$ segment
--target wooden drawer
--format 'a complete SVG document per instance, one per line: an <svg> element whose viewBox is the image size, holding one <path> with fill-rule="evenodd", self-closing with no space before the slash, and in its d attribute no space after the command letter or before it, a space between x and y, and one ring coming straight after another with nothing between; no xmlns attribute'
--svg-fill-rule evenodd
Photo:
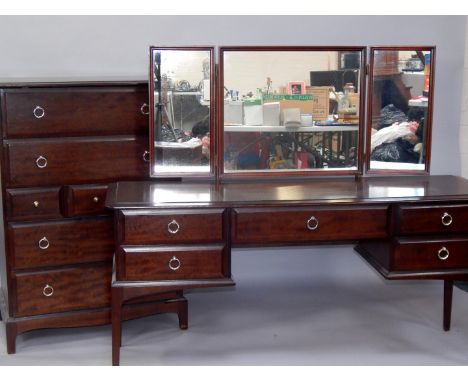
<svg viewBox="0 0 468 382"><path fill-rule="evenodd" d="M121 247L119 255L120 257L119 261L123 261L123 274L117 279L132 281L194 279L198 279L219 278L223 277L223 251L224 247L221 245L213 245L209 246L191 246L157 247Z"/></svg>
<svg viewBox="0 0 468 382"><path fill-rule="evenodd" d="M407 238L397 238L393 258L393 270L421 270L459 268L468 268L468 238L447 238L429 239L421 238L417 239Z"/></svg>
<svg viewBox="0 0 468 382"><path fill-rule="evenodd" d="M34 223L9 223L8 228L8 233L10 254L9 259L11 267L15 269L53 266L98 261L111 261L114 249L114 239L112 219L105 217L86 220L74 220Z"/></svg>
<svg viewBox="0 0 468 382"><path fill-rule="evenodd" d="M144 161L143 155L148 146L147 137L109 137L107 138L90 138L54 139L9 141L6 146L9 170L6 179L7 186L35 186L88 183L101 181L108 182L118 179L140 179L147 176L148 171L148 163Z"/></svg>
<svg viewBox="0 0 468 382"><path fill-rule="evenodd" d="M87 215L111 213L105 206L106 193L108 186L106 185L75 185L73 186L66 186L63 190L64 201L63 206L63 214L68 217Z"/></svg>
<svg viewBox="0 0 468 382"><path fill-rule="evenodd" d="M5 94L6 124L4 131L4 137L10 138L29 137L104 135L148 134L148 110L147 105L141 109L144 104L148 105L148 97L147 86L135 86L107 87L77 87L46 89L17 89L7 90Z"/></svg>
<svg viewBox="0 0 468 382"><path fill-rule="evenodd" d="M17 317L51 313L82 309L88 309L110 306L111 265L107 264L93 264L87 266L28 273L17 273L13 275L16 293L14 316Z"/></svg>
<svg viewBox="0 0 468 382"><path fill-rule="evenodd" d="M208 243L223 241L223 209L205 209L201 210L193 209L189 210L119 210L117 214L118 228L118 240L120 244L132 244L136 245L153 244L188 243Z"/></svg>
<svg viewBox="0 0 468 382"><path fill-rule="evenodd" d="M395 230L397 234L435 234L445 232L452 233L468 231L468 205L464 204L456 205L435 205L427 206L401 205L397 207L396 214L396 225Z"/></svg>
<svg viewBox="0 0 468 382"><path fill-rule="evenodd" d="M387 206L360 206L358 207L343 207L271 208L235 208L234 214L232 243L241 244L298 243L302 242L315 241L355 240L369 238L384 238L387 234Z"/></svg>
<svg viewBox="0 0 468 382"><path fill-rule="evenodd" d="M62 216L60 210L60 187L55 188L41 189L7 189L5 193L6 197L6 214L8 220L24 220L47 219L61 218Z"/></svg>

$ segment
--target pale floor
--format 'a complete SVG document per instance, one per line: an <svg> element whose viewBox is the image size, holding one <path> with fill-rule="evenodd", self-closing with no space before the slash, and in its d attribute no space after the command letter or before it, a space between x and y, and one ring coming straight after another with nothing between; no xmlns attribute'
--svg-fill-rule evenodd
<svg viewBox="0 0 468 382"><path fill-rule="evenodd" d="M179 331L176 316L171 314L148 317L124 323L121 365L468 365L468 294L455 288L451 332L444 332L442 328L442 281L385 281L346 245L340 247L271 249L267 250L234 250L232 272L237 283L236 288L188 293L189 307L189 331ZM0 323L0 365L111 365L111 325L88 328L44 330L33 331L17 337L17 355L6 355L4 325Z"/></svg>

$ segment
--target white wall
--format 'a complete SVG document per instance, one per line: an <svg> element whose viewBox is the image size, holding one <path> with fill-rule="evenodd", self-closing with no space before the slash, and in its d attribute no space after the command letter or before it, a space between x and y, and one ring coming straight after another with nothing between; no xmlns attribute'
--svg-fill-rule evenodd
<svg viewBox="0 0 468 382"><path fill-rule="evenodd" d="M460 133L460 140L459 142L461 158L461 175L466 178L468 178L468 25L465 31L464 63L463 82L463 88L461 100L461 110ZM467 24L468 22L468 16L467 18Z"/></svg>
<svg viewBox="0 0 468 382"><path fill-rule="evenodd" d="M459 130L466 18L462 16L302 16L145 16L45 17L12 17L2 16L0 20L0 80L14 80L19 77L34 77L64 79L77 79L85 77L98 79L117 78L147 79L148 69L148 46L153 45L360 45L424 44L437 46L433 146L431 173L436 174L460 174Z"/></svg>

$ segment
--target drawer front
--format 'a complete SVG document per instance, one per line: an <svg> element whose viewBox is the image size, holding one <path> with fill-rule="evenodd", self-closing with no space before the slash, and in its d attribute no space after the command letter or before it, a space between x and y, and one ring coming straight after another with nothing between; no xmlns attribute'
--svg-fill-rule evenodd
<svg viewBox="0 0 468 382"><path fill-rule="evenodd" d="M26 316L59 312L82 309L88 309L104 307L110 305L111 266L107 264L93 264L89 266L30 273L17 273L13 275L16 288L16 301L14 313L15 317Z"/></svg>
<svg viewBox="0 0 468 382"><path fill-rule="evenodd" d="M396 219L396 234L426 234L446 232L450 233L463 232L468 232L468 205L450 205L416 206L407 206L403 205L397 207Z"/></svg>
<svg viewBox="0 0 468 382"><path fill-rule="evenodd" d="M110 217L85 220L75 220L40 223L9 223L8 230L11 265L13 269L18 269L53 266L98 261L111 261L114 247L114 239L112 219Z"/></svg>
<svg viewBox="0 0 468 382"><path fill-rule="evenodd" d="M400 270L443 269L458 268L468 268L468 238L455 238L435 240L430 239L428 240L416 240L400 238L396 243L393 259L393 270Z"/></svg>
<svg viewBox="0 0 468 382"><path fill-rule="evenodd" d="M387 206L374 206L370 207L362 206L360 207L344 207L324 208L320 207L296 208L263 208L259 209L245 208L238 208L234 210L233 234L232 243L247 244L288 243L315 241L356 240L361 239L386 237Z"/></svg>
<svg viewBox="0 0 468 382"><path fill-rule="evenodd" d="M9 141L7 148L9 164L9 173L7 177L7 186L38 186L97 182L99 181L110 182L117 179L140 179L148 174L148 163L144 161L143 155L148 146L147 137L133 137L123 138L116 138L53 140Z"/></svg>
<svg viewBox="0 0 468 382"><path fill-rule="evenodd" d="M90 186L86 185L82 186L75 185L77 186L66 186L63 191L64 195L64 205L63 212L65 216L70 217L86 215L101 214L109 213L112 212L105 207L105 202L108 185L98 185Z"/></svg>
<svg viewBox="0 0 468 382"><path fill-rule="evenodd" d="M143 211L125 210L118 211L118 239L120 244L132 244L136 245L151 244L192 243L201 243L218 242L223 240L223 209L201 210L191 209L193 210L147 210Z"/></svg>
<svg viewBox="0 0 468 382"><path fill-rule="evenodd" d="M6 214L8 220L24 220L47 219L61 218L62 217L60 209L60 187L45 189L6 189Z"/></svg>
<svg viewBox="0 0 468 382"><path fill-rule="evenodd" d="M121 280L135 281L193 279L198 279L219 278L223 277L223 245L209 246L155 247L121 247L120 251L121 261L123 261L124 274Z"/></svg>
<svg viewBox="0 0 468 382"><path fill-rule="evenodd" d="M69 136L142 134L147 133L148 125L147 105L142 108L143 104L148 104L148 94L146 86L128 86L126 87L99 87L77 88L43 89L11 90L6 92L6 121L5 134L6 138Z"/></svg>

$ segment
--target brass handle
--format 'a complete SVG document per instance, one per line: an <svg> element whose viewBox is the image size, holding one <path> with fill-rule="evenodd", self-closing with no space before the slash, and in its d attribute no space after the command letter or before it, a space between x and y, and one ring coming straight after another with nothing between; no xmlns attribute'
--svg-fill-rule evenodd
<svg viewBox="0 0 468 382"><path fill-rule="evenodd" d="M141 114L145 115L149 115L149 105L147 103L143 103L140 109L141 113Z"/></svg>
<svg viewBox="0 0 468 382"><path fill-rule="evenodd" d="M40 249L44 250L50 247L50 243L46 237L45 236L38 241L38 245Z"/></svg>
<svg viewBox="0 0 468 382"><path fill-rule="evenodd" d="M96 203L100 202L99 201L99 197L95 196L93 198L93 202Z"/></svg>
<svg viewBox="0 0 468 382"><path fill-rule="evenodd" d="M33 204L34 207L37 208L39 207L39 201L34 201Z"/></svg>
<svg viewBox="0 0 468 382"><path fill-rule="evenodd" d="M168 265L170 269L174 271L178 270L181 266L181 261L175 256L173 256L169 261Z"/></svg>
<svg viewBox="0 0 468 382"><path fill-rule="evenodd" d="M317 229L319 225L319 222L317 218L313 216L311 216L307 221L306 225L308 229L312 231Z"/></svg>
<svg viewBox="0 0 468 382"><path fill-rule="evenodd" d="M168 227L168 232L172 234L176 234L180 230L180 226L178 222L174 219L169 223L168 222L167 229Z"/></svg>
<svg viewBox="0 0 468 382"><path fill-rule="evenodd" d="M38 119L40 119L44 117L45 115L45 110L44 108L40 106L36 106L33 110L33 115Z"/></svg>
<svg viewBox="0 0 468 382"><path fill-rule="evenodd" d="M448 249L445 247L443 247L438 250L438 257L440 260L444 260L448 259L450 253Z"/></svg>
<svg viewBox="0 0 468 382"><path fill-rule="evenodd" d="M47 165L48 163L46 158L40 155L36 160L36 163L37 167L42 169L43 168L47 167Z"/></svg>
<svg viewBox="0 0 468 382"><path fill-rule="evenodd" d="M446 212L445 211L441 217L441 221L444 226L448 226L452 224L453 220L452 216Z"/></svg>
<svg viewBox="0 0 468 382"><path fill-rule="evenodd" d="M54 292L54 288L48 284L46 284L46 285L43 289L43 295L47 297L51 297L52 296Z"/></svg>
<svg viewBox="0 0 468 382"><path fill-rule="evenodd" d="M148 162L150 161L149 154L150 154L149 151L145 150L142 156L143 160L143 161Z"/></svg>

